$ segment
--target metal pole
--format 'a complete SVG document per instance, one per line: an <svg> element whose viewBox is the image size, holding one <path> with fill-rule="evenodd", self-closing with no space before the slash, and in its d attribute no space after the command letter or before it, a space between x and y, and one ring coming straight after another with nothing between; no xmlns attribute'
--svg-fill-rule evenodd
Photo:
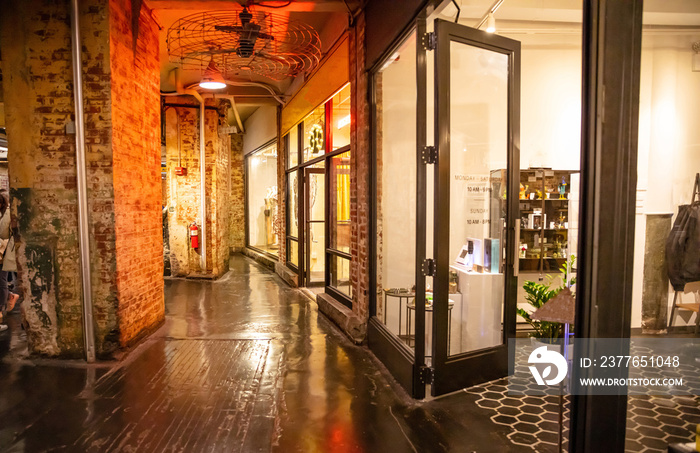
<svg viewBox="0 0 700 453"><path fill-rule="evenodd" d="M85 151L84 122L83 99L82 88L81 55L79 21L79 11L78 0L72 0L71 5L72 9L71 20L72 42L72 65L74 85L76 148L77 191L78 199L78 224L83 300L83 331L86 360L90 363L95 361L95 345L91 280L89 230L87 202L86 162Z"/></svg>
<svg viewBox="0 0 700 453"><path fill-rule="evenodd" d="M200 248L201 255L200 258L200 265L202 273L206 274L207 270L206 249L206 164L205 141L205 112L206 114L204 99L200 98L200 183L200 213L201 225Z"/></svg>

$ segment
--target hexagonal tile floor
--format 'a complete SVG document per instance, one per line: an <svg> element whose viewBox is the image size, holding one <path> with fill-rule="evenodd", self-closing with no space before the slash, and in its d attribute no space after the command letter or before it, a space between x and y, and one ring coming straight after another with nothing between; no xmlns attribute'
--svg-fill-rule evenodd
<svg viewBox="0 0 700 453"><path fill-rule="evenodd" d="M533 451L545 453L557 451L559 436L559 417L560 397L554 394L554 390L544 392L536 386L526 366L516 366L513 376L466 389L470 393L478 396L477 405L492 412L491 419L494 423L510 427L512 431L507 437L515 445L531 447ZM643 453L666 452L669 444L694 441L696 427L700 422L700 397L675 395L662 397L645 395L628 396L628 411L626 435L626 452ZM683 377L696 392L700 383L697 378L700 373L700 368L692 366L683 366L666 373L665 377ZM569 417L569 398L563 397L563 447L568 449ZM520 350L516 353L516 364L526 364L528 351ZM642 377L656 377L657 370L640 371ZM513 396L512 391L539 394L526 396Z"/></svg>

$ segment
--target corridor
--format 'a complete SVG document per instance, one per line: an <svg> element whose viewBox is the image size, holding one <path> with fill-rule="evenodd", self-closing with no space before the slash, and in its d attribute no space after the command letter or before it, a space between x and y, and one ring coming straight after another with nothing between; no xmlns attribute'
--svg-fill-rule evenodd
<svg viewBox="0 0 700 453"><path fill-rule="evenodd" d="M274 274L245 256L232 255L229 272L217 281L167 279L165 288L166 324L120 362L90 366L80 362L26 360L18 347L19 325L11 322L12 335L0 337L3 359L0 365L0 451L15 452L63 451L128 452L162 451L283 452L493 452L526 451L508 442L509 427L491 422L489 411L474 404L479 395L463 392L430 402L411 401L363 347L355 346L333 326L301 292L287 286Z"/></svg>

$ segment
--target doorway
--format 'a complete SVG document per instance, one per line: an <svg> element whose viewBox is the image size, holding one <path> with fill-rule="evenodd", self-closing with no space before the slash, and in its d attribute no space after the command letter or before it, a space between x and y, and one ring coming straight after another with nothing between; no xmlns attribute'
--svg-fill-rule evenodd
<svg viewBox="0 0 700 453"><path fill-rule="evenodd" d="M518 216L517 186L519 182L519 124L520 42L450 22L435 20L433 33L427 35L425 19L419 18L415 30L374 70L375 120L378 130L375 137L374 233L375 238L375 301L369 327L369 345L404 387L417 398L424 398L427 386L434 397L508 375L508 340L515 336L517 285L515 222ZM405 119L415 105L415 131L407 129ZM416 87L412 106L405 101L411 85ZM412 72L416 74L415 82L407 76ZM412 157L406 150L417 150Z"/></svg>
<svg viewBox="0 0 700 453"><path fill-rule="evenodd" d="M313 167L304 167L304 212L305 216L304 253L304 287L317 287L325 285L325 246L326 242L325 233L325 188L325 173L323 160Z"/></svg>

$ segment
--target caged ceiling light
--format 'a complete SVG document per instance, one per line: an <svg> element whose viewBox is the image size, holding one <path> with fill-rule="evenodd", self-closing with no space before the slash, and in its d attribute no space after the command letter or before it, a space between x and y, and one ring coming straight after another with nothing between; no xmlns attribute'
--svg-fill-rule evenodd
<svg viewBox="0 0 700 453"><path fill-rule="evenodd" d="M201 88L213 90L226 88L226 85L223 76L216 66L213 57L209 63L199 84Z"/></svg>
<svg viewBox="0 0 700 453"><path fill-rule="evenodd" d="M205 76L212 67L221 71L223 78L229 79L239 75L248 75L255 74L274 80L280 80L310 70L319 63L321 56L321 45L318 33L307 24L296 21L289 21L286 17L244 7L238 10L219 11L199 13L184 17L175 22L167 31L167 47L170 61L185 69L203 70Z"/></svg>

